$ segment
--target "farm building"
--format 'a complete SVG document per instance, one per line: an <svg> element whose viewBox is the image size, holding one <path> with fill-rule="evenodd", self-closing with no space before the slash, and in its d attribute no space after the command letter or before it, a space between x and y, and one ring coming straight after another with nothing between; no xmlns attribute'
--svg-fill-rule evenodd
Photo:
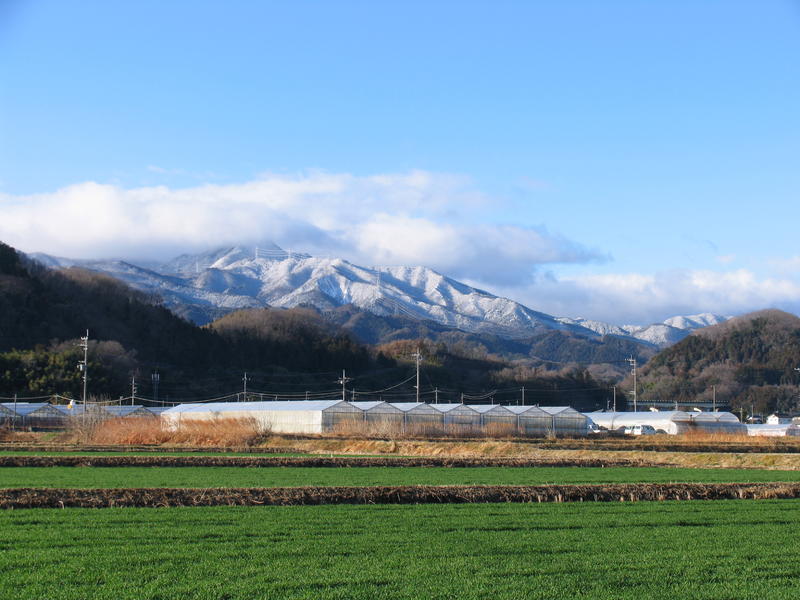
<svg viewBox="0 0 800 600"><path fill-rule="evenodd" d="M598 427L611 431L622 429L628 426L643 425L652 426L657 432L673 435L685 433L689 430L691 423L691 418L688 413L681 411L640 411L638 412L600 412L586 413L585 416L592 420Z"/></svg>
<svg viewBox="0 0 800 600"><path fill-rule="evenodd" d="M789 424L793 422L793 415L788 413L773 413L768 416L766 420L767 424L775 425L780 424Z"/></svg>
<svg viewBox="0 0 800 600"><path fill-rule="evenodd" d="M156 415L143 405L110 405L103 408L108 413L111 418L130 417L153 417Z"/></svg>
<svg viewBox="0 0 800 600"><path fill-rule="evenodd" d="M778 437L790 436L793 437L800 436L800 425L789 423L787 424L746 424L748 436Z"/></svg>
<svg viewBox="0 0 800 600"><path fill-rule="evenodd" d="M227 402L200 404L180 404L163 412L160 417L169 426L178 428L183 421L212 421L222 419L252 419L262 430L283 433L320 433L334 431L339 427L349 424L363 422L363 411L349 403L339 400L330 401L275 401L253 402Z"/></svg>
<svg viewBox="0 0 800 600"><path fill-rule="evenodd" d="M389 403L394 407L404 412L404 423L406 427L425 426L437 426L442 425L444 421L444 417L443 413L435 409L429 404L425 403L407 402L400 402L396 403Z"/></svg>
<svg viewBox="0 0 800 600"><path fill-rule="evenodd" d="M38 403L19 402L15 403L2 403L4 407L11 412L10 417L17 427L40 429L51 429L63 427L64 421L64 415L59 410L49 403Z"/></svg>
<svg viewBox="0 0 800 600"><path fill-rule="evenodd" d="M521 406L508 406L505 408L517 415L517 425L519 432L524 435L541 436L551 435L554 433L553 428L553 419L551 415L537 406L529 405L523 405Z"/></svg>
<svg viewBox="0 0 800 600"><path fill-rule="evenodd" d="M587 435L592 427L592 422L586 416L570 407L562 406L560 407L542 406L541 409L552 416L552 429L555 435Z"/></svg>
<svg viewBox="0 0 800 600"><path fill-rule="evenodd" d="M396 425L398 429L402 427L404 420L404 412L388 403L381 401L357 401L348 403L363 411L363 418L366 423Z"/></svg>
<svg viewBox="0 0 800 600"><path fill-rule="evenodd" d="M430 404L430 406L442 413L444 425L454 425L478 428L481 424L481 414L472 407L463 404L455 403Z"/></svg>
<svg viewBox="0 0 800 600"><path fill-rule="evenodd" d="M481 414L481 424L483 427L516 429L517 423L517 415L506 407L501 405L471 405L469 407Z"/></svg>
<svg viewBox="0 0 800 600"><path fill-rule="evenodd" d="M729 412L694 412L689 414L691 418L691 426L696 430L712 433L746 434L747 430L746 426L740 422L738 418L733 414Z"/></svg>

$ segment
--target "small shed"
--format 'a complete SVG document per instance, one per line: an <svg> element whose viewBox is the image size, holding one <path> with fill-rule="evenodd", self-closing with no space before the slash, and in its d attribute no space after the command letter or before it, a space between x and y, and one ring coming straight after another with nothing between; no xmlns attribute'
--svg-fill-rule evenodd
<svg viewBox="0 0 800 600"><path fill-rule="evenodd" d="M501 405L471 405L469 407L481 414L481 424L485 427L495 427L516 428L517 422L517 415L506 407Z"/></svg>
<svg viewBox="0 0 800 600"><path fill-rule="evenodd" d="M537 406L529 405L519 405L515 406L507 406L507 409L517 415L517 426L520 433L524 435L537 436L545 436L553 434L553 420L551 415Z"/></svg>
<svg viewBox="0 0 800 600"><path fill-rule="evenodd" d="M458 403L437 403L429 405L443 414L443 421L445 425L454 425L477 428L481 426L481 414L472 407Z"/></svg>
<svg viewBox="0 0 800 600"><path fill-rule="evenodd" d="M768 416L766 420L767 424L775 425L780 424L788 424L792 423L793 419L793 415L786 413L773 413Z"/></svg>
<svg viewBox="0 0 800 600"><path fill-rule="evenodd" d="M380 401L357 401L349 403L362 411L363 411L363 418L366 423L375 424L389 424L401 427L404 420L404 412L398 408L386 402Z"/></svg>

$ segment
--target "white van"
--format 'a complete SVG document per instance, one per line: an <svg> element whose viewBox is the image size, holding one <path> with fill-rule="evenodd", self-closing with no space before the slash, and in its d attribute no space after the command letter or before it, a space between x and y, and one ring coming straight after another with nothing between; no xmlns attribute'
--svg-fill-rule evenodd
<svg viewBox="0 0 800 600"><path fill-rule="evenodd" d="M626 426L624 430L624 435L652 435L656 434L655 428L650 425L636 424L637 425Z"/></svg>

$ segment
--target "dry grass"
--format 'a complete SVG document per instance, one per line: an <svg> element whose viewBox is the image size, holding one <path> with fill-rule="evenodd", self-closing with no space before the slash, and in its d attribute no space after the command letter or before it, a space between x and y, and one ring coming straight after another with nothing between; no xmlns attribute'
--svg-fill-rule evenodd
<svg viewBox="0 0 800 600"><path fill-rule="evenodd" d="M382 486L346 487L233 488L203 489L179 488L81 489L40 489L24 488L0 490L0 509L85 507L90 508L113 507L232 506L355 504L386 504L536 502L621 502L682 500L757 499L792 499L800 497L800 484L780 483L745 484L729 483L716 484L674 483L665 484L540 485L534 486Z"/></svg>
<svg viewBox="0 0 800 600"><path fill-rule="evenodd" d="M171 429L163 426L159 419L143 418L120 418L106 420L95 424L88 431L80 430L73 433L79 441L91 444L130 445L185 445L203 447L237 447L252 446L263 442L265 436L254 419L220 419L205 421L185 421L179 428Z"/></svg>

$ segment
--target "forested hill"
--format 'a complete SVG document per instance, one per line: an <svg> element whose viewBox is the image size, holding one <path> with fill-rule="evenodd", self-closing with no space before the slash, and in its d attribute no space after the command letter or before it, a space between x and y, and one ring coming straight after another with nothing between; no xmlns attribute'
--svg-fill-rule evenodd
<svg viewBox="0 0 800 600"><path fill-rule="evenodd" d="M710 400L712 392L712 386L716 386L717 400L730 403L736 408L743 407L749 412L751 406L758 412L791 410L798 405L800 374L794 369L800 365L800 318L778 310L765 310L741 316L721 324L699 330L673 346L660 352L641 370L640 390L645 398L659 400Z"/></svg>
<svg viewBox="0 0 800 600"><path fill-rule="evenodd" d="M149 297L110 277L76 268L52 271L22 257L11 247L0 244L0 394L34 392L75 393L79 388L77 339L89 328L90 332L90 368L93 392L114 397L126 392L130 376L137 373L149 382L151 370L159 369L163 393L172 388L173 394L213 393L240 389L243 370L249 370L255 376L275 372L329 372L326 381L334 378L331 374L343 368L356 372L369 370L373 363L368 348L347 336L300 317L273 320L282 324L279 328L248 332L220 325L213 328L200 328L178 317L160 305L158 299ZM139 390L148 395L150 391L142 385Z"/></svg>

